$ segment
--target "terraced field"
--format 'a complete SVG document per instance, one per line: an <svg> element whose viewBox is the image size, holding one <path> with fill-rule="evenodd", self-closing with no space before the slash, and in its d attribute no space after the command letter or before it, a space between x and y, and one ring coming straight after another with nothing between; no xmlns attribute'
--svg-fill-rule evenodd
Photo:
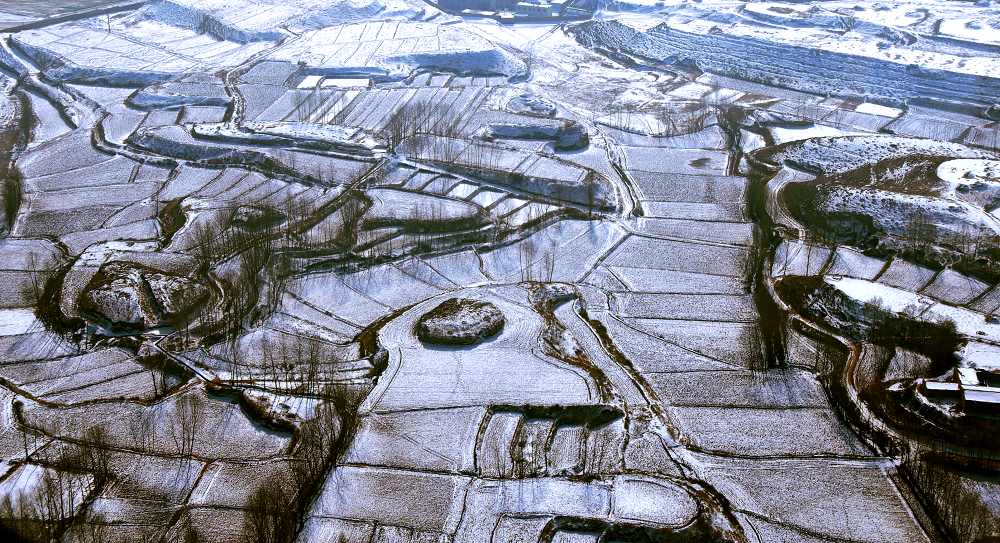
<svg viewBox="0 0 1000 543"><path fill-rule="evenodd" d="M1000 374L1000 236L997 128L996 42L974 22L998 19L992 5L892 3L879 10L838 2L665 5L620 1L583 22L506 25L446 14L418 0L155 0L97 16L59 17L59 9L24 3L0 10L47 20L0 35L0 506L0 536L10 541L401 542L978 542L1000 538L997 415L989 405Z"/></svg>

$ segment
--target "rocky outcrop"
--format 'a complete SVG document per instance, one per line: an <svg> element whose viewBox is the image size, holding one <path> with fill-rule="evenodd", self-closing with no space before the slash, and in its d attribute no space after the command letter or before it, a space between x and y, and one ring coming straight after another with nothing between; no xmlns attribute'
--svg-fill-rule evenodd
<svg viewBox="0 0 1000 543"><path fill-rule="evenodd" d="M556 113L556 106L550 101L541 97L528 93L523 93L511 99L507 104L506 109L511 113L537 116L542 117L554 117Z"/></svg>
<svg viewBox="0 0 1000 543"><path fill-rule="evenodd" d="M503 313L494 305L488 302L465 299L453 298L442 303L419 319L416 326L416 334L423 341L429 343L460 345L468 345L477 343L500 332L504 328L505 321Z"/></svg>
<svg viewBox="0 0 1000 543"><path fill-rule="evenodd" d="M557 121L542 119L538 119L537 122L507 122L501 121L489 123L483 136L487 139L528 139L551 140L557 150L577 150L586 148L589 144L589 136L585 128L579 123L575 121Z"/></svg>
<svg viewBox="0 0 1000 543"><path fill-rule="evenodd" d="M267 424L281 430L294 431L307 419L291 406L291 398L272 394L264 391L251 389L244 389L241 393L240 400L242 405L253 415Z"/></svg>
<svg viewBox="0 0 1000 543"><path fill-rule="evenodd" d="M253 230L262 229L285 222L286 216L282 213L271 208L253 205L243 205L237 207L234 211L231 219L231 223L236 226L245 230Z"/></svg>
<svg viewBox="0 0 1000 543"><path fill-rule="evenodd" d="M995 121L1000 121L1000 104L994 104L989 107L985 110L984 116L989 119Z"/></svg>
<svg viewBox="0 0 1000 543"><path fill-rule="evenodd" d="M93 278L81 301L81 308L106 320L112 324L132 328L152 328L163 325L188 312L206 299L209 293L206 287L188 278L173 276L135 266L115 263L106 266Z"/></svg>

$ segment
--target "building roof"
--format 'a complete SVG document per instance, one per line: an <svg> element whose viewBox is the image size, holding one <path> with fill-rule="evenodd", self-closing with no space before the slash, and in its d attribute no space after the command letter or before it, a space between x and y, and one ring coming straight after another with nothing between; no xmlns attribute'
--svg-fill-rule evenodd
<svg viewBox="0 0 1000 543"><path fill-rule="evenodd" d="M971 390L967 389L963 391L963 398L966 403L971 403L986 406L993 406L1000 409L1000 389L976 390ZM986 388L984 387L975 387L978 388Z"/></svg>
<svg viewBox="0 0 1000 543"><path fill-rule="evenodd" d="M955 394L959 393L960 389L959 383L934 381L923 381L922 386L927 393L950 394Z"/></svg>

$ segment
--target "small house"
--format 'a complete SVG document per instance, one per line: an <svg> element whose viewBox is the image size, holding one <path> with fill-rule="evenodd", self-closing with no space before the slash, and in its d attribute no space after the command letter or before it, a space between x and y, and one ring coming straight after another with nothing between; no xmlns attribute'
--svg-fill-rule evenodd
<svg viewBox="0 0 1000 543"><path fill-rule="evenodd" d="M1000 416L1000 388L986 387L964 387L962 392L961 407L964 412L977 415Z"/></svg>
<svg viewBox="0 0 1000 543"><path fill-rule="evenodd" d="M951 382L929 381L925 380L920 385L921 391L928 397L958 397L960 394L960 384L955 382Z"/></svg>

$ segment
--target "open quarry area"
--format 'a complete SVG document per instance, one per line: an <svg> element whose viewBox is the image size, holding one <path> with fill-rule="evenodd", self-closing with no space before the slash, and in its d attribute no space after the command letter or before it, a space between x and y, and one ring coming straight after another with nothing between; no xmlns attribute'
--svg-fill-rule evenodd
<svg viewBox="0 0 1000 543"><path fill-rule="evenodd" d="M993 0L743 2L730 0L0 0L0 541L41 543L1000 543L1000 2Z"/></svg>

